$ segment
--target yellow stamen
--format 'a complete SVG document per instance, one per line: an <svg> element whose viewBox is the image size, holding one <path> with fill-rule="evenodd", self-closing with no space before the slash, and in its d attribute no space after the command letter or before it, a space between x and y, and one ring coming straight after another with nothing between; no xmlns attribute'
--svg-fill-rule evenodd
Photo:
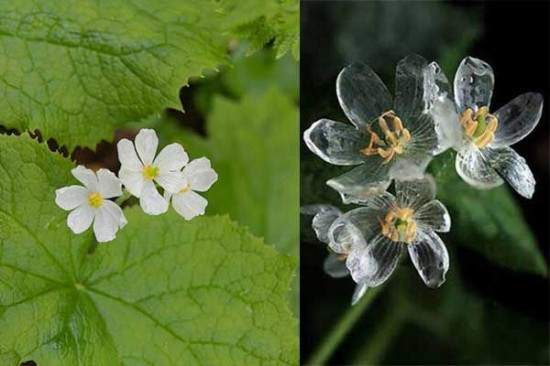
<svg viewBox="0 0 550 366"><path fill-rule="evenodd" d="M97 192L93 192L88 195L88 202L90 206L94 208L98 208L102 206L103 200L103 198L100 193Z"/></svg>
<svg viewBox="0 0 550 366"><path fill-rule="evenodd" d="M185 193L189 191L190 190L190 186L186 184L178 193Z"/></svg>
<svg viewBox="0 0 550 366"><path fill-rule="evenodd" d="M380 220L381 230L383 235L394 241L399 242L411 243L416 238L416 223L413 217L415 211L410 208L405 208L393 207L386 215L383 220Z"/></svg>
<svg viewBox="0 0 550 366"><path fill-rule="evenodd" d="M147 165L143 167L143 177L147 180L152 180L154 179L158 176L159 172L159 168L152 165Z"/></svg>
<svg viewBox="0 0 550 366"><path fill-rule="evenodd" d="M405 145L411 140L411 134L403 125L401 119L397 116L393 110L389 110L381 115L377 120L380 130L384 135L384 139L381 139L379 135L372 130L370 125L367 130L370 134L370 140L368 146L359 151L366 156L378 155L384 159L383 164L385 164L392 160L395 155L403 153ZM389 126L393 126L393 130Z"/></svg>
<svg viewBox="0 0 550 366"><path fill-rule="evenodd" d="M485 147L493 141L495 132L498 126L498 119L493 115L488 113L489 111L487 107L483 106L474 113L471 108L466 109L460 116L460 123L463 128L466 135L477 147L481 149Z"/></svg>

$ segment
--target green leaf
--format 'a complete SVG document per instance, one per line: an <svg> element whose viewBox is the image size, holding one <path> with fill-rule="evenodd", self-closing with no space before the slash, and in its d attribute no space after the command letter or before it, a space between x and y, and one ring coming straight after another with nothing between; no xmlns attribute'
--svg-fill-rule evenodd
<svg viewBox="0 0 550 366"><path fill-rule="evenodd" d="M489 190L479 190L472 187L462 181L455 171L454 162L455 154L449 152L437 157L431 164L430 169L434 175L438 184L438 197L449 209L452 221L451 236L453 242L467 246L485 256L496 264L516 270L545 275L547 271L546 263L536 243L535 238L525 220L522 213L511 192L505 185Z"/></svg>
<svg viewBox="0 0 550 366"><path fill-rule="evenodd" d="M157 217L144 215L137 207L125 211L129 223L112 243L100 245L91 253L94 243L91 232L74 236L65 225L66 213L54 205L54 189L75 182L70 176L71 162L29 138L1 135L0 170L3 177L0 181L0 339L0 361L11 366L32 359L39 365L106 365L275 364L298 364L296 322L285 299L295 261L278 253L225 217L203 217L187 222L173 212Z"/></svg>
<svg viewBox="0 0 550 366"><path fill-rule="evenodd" d="M164 108L178 106L178 91L191 77L202 76L204 69L213 69L227 61L226 49L237 28L255 19L276 17L286 8L278 3L253 7L254 11L244 12L239 0L210 1L144 0L131 1L118 0L105 2L88 0L54 1L13 0L0 2L0 117L5 127L33 131L38 128L46 139L52 137L71 151L77 145L91 147L103 139L111 141L114 129L132 121L137 121L159 112ZM282 35L276 37L284 44ZM296 13L291 16L298 22Z"/></svg>

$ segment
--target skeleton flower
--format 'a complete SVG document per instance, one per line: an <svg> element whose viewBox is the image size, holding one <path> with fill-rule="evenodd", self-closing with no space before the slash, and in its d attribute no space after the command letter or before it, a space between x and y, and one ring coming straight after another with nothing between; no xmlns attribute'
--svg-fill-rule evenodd
<svg viewBox="0 0 550 366"><path fill-rule="evenodd" d="M55 202L61 208L68 211L71 211L67 218L67 224L72 231L76 234L80 234L86 230L93 224L93 231L98 242L106 242L114 239L117 231L123 227L127 222L125 217L120 207L115 203L108 199L122 195L121 184L120 180L111 172L105 169L99 169L96 174L93 171L82 166L78 166L71 171L74 177L85 186L74 185L57 189Z"/></svg>
<svg viewBox="0 0 550 366"><path fill-rule="evenodd" d="M326 258L323 264L324 271L330 276L334 278L341 278L351 275L346 265L346 259L352 249L356 247L361 247L366 245L360 233L353 237L350 236L348 241L344 244L340 244L329 242L328 232L333 222L342 216L342 212L335 206L318 204L319 205L309 205L302 207L301 212L307 215L313 215L312 226L317 236L318 240L328 245L330 253ZM352 298L352 306L365 294L367 287L363 282L357 285ZM340 241L343 242L342 233L340 233ZM351 224L348 228L354 228Z"/></svg>
<svg viewBox="0 0 550 366"><path fill-rule="evenodd" d="M433 288L439 287L444 281L449 265L448 253L442 241L436 232L448 232L450 228L450 217L444 205L435 199L435 185L432 179L424 178L405 181L395 180L396 197L387 192L377 197L372 197L365 201L365 206L351 210L333 222L328 232L328 238L333 247L336 247L353 243L354 249L350 251L346 259L346 265L355 282L367 288L380 285L392 274L402 253L406 248L413 263L425 284ZM357 245L363 241L364 245Z"/></svg>
<svg viewBox="0 0 550 366"><path fill-rule="evenodd" d="M137 135L134 143L126 139L119 140L117 147L119 159L122 165L118 175L128 191L133 195L139 198L141 206L145 213L152 215L157 215L166 212L168 208L168 202L158 191L155 183L159 184L164 190L170 193L180 192L186 185L186 181L181 170L188 161L188 156L181 145L176 143L168 145L161 150L159 154L155 157L158 145L158 138L154 130L148 129L141 129Z"/></svg>
<svg viewBox="0 0 550 366"><path fill-rule="evenodd" d="M445 108L447 113L441 113L441 108L430 108L438 126L440 138L446 145L451 146L457 151L456 164L457 173L470 185L480 188L490 188L502 184L504 180L521 195L530 199L534 193L535 179L524 158L518 155L510 146L521 140L535 128L542 114L543 98L539 93L527 93L520 95L493 113L489 110L494 84L494 75L491 66L482 60L466 56L460 64L454 79L454 109ZM453 97L447 81L444 76L440 76L438 97L442 105Z"/></svg>
<svg viewBox="0 0 550 366"><path fill-rule="evenodd" d="M438 145L438 140L432 115L427 113L426 94L425 90L427 65L426 60L420 56L412 55L403 59L398 63L396 73L396 94L393 103L387 88L376 74L365 64L352 64L341 71L337 79L337 95L341 107L353 126L326 119L317 120L304 134L304 139L309 149L327 162L337 165L358 165L354 169L340 176L331 179L326 183L339 192L345 203L358 202L373 195L381 194L389 185L392 179L420 178Z"/></svg>

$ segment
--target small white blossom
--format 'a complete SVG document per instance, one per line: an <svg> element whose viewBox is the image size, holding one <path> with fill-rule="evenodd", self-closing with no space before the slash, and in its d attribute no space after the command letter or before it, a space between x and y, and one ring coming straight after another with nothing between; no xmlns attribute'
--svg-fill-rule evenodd
<svg viewBox="0 0 550 366"><path fill-rule="evenodd" d="M208 190L218 178L217 174L211 167L209 159L204 157L194 160L184 167L182 172L184 183L181 189L176 194L165 190L165 197L168 203L171 201L172 205L178 214L189 220L199 215L203 215L208 202L207 200L196 192L203 192Z"/></svg>
<svg viewBox="0 0 550 366"><path fill-rule="evenodd" d="M172 193L180 192L187 184L181 170L188 162L188 156L181 145L176 143L168 145L161 150L159 154L155 157L158 145L158 138L154 130L148 129L141 129L133 143L127 139L120 140L117 145L119 158L121 165L119 176L126 189L133 195L139 198L140 204L145 213L152 215L160 215L168 210L168 201L157 191L156 182L167 192Z"/></svg>
<svg viewBox="0 0 550 366"><path fill-rule="evenodd" d="M93 224L93 231L98 242L107 242L114 239L117 231L125 225L127 221L120 207L115 203L109 199L122 195L121 184L120 180L111 172L105 169L100 169L95 173L81 165L71 170L74 177L85 186L74 185L61 188L56 190L56 197L55 201L58 206L64 210L71 211L67 218L67 225L75 234L79 234L85 231Z"/></svg>

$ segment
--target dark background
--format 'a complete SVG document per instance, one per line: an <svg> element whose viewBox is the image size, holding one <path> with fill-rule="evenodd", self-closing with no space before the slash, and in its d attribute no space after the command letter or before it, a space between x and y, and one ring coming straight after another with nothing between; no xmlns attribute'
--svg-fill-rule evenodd
<svg viewBox="0 0 550 366"><path fill-rule="evenodd" d="M493 67L496 83L491 105L494 111L521 93L533 91L544 94L546 104L538 127L526 138L514 146L515 150L527 160L537 180L536 193L531 201L515 195L518 202L548 264L549 214L549 131L548 120L549 74L549 2L389 2L301 1L301 53L300 64L301 133L316 119L326 117L341 121L347 121L337 103L335 89L336 76L342 67L354 61L368 62L392 91L395 66L398 60L411 53L422 54L426 59L438 61L451 81L461 58L469 55L483 59ZM431 302L432 293L418 286L418 276L409 263L402 264L390 279L389 285L348 334L330 360L331 364L361 363L373 358L362 354L378 338L391 336L377 360L385 364L487 364L548 364L549 324L549 284L547 278L514 271L495 265L478 253L462 246L450 247L451 265L446 285L460 272L461 291L472 297L472 309L455 309L451 321L438 316L440 299L424 307L423 302ZM305 363L331 328L348 308L354 284L351 279L331 279L322 272L322 262L327 253L326 248L317 242L309 228L310 218L302 216L301 234L301 360ZM338 170L320 161L302 143L301 150L302 171L301 204L339 202L336 193L323 186L326 178L337 175ZM392 316L394 298L398 292L403 296L424 297L416 306L435 315L406 321L391 333L377 324ZM426 324L432 319L440 325ZM312 178L311 171L319 173Z"/></svg>

